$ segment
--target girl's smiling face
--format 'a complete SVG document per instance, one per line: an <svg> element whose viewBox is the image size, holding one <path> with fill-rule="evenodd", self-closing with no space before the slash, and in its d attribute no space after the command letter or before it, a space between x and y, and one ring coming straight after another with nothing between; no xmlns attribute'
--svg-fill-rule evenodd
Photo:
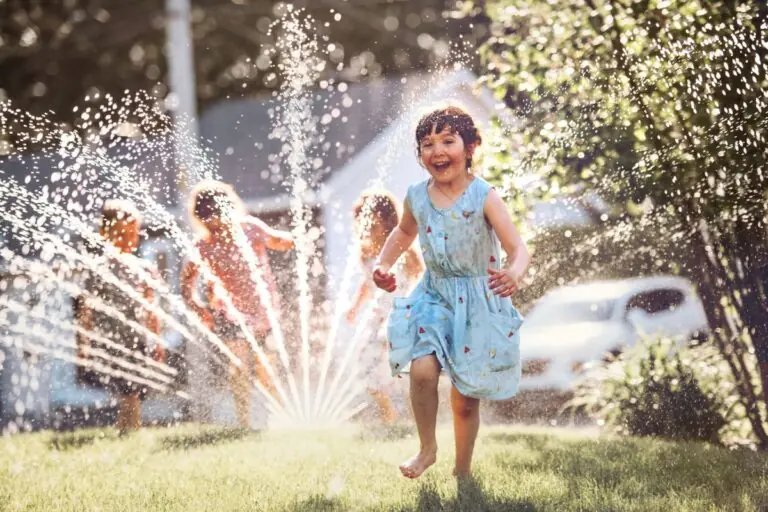
<svg viewBox="0 0 768 512"><path fill-rule="evenodd" d="M463 176L467 171L467 162L474 152L474 146L467 147L459 134L453 132L449 126L445 126L441 132L436 133L434 125L432 132L421 139L419 146L422 163L436 182L445 184L450 183Z"/></svg>

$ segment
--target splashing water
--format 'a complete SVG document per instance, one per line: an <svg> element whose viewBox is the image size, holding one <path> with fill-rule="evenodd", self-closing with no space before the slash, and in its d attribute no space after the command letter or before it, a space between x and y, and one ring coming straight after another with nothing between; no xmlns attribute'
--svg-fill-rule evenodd
<svg viewBox="0 0 768 512"><path fill-rule="evenodd" d="M272 300L266 278L243 230L235 228L234 243L247 265L248 273L266 313L274 349L281 368L274 368L266 348L256 340L245 318L196 247L194 238L179 219L183 214L183 200L178 193L201 180L218 179L211 153L185 135L184 123L173 129L164 104L142 93L87 98L88 106L74 108L75 127L60 126L45 116L36 117L5 104L0 105L0 133L10 134L0 165L0 246L5 274L22 278L1 281L5 292L0 297L0 344L17 354L51 358L37 366L50 366L53 359L90 368L107 378L121 378L158 392L158 396L172 395L192 403L202 398L178 380L184 376L204 395L209 382L196 382L207 372L189 360L184 364L162 363L80 326L66 304L70 298L88 295L82 276L87 272L98 275L162 321L166 332L160 336L97 297L89 296L89 306L144 335L151 344L168 345L169 332L183 341L187 351L196 346L214 366L247 366L184 302L175 284L148 274L139 256L120 254L93 230L98 210L107 199L122 198L133 202L142 213L149 244L160 239L168 242L171 264L188 260L199 266L203 279L213 284L226 309L274 385L274 394L255 378L251 383L275 425L333 424L349 420L365 408L365 369L359 360L373 334L366 327L383 292L378 292L351 333L340 325L357 269L357 250L350 242L327 332L312 332L315 295L310 280L320 265L317 242L321 233L314 225L311 204L323 198L323 156L327 151L326 131L331 122L346 122L332 103L320 124L312 108L316 99L315 84L323 71L321 48L313 20L300 10L290 9L271 29L281 31L277 48L283 84L273 101L271 138L281 141L283 147L274 160L286 166L290 193L291 230L296 247L296 305L299 323L298 349L286 338L284 321ZM412 107L380 136L387 141L385 156L376 163L376 176L368 186L383 186L402 146L408 144L420 109ZM436 71L428 81L403 92L401 104L416 107L447 98L453 85L449 72ZM155 292L155 300L150 302L110 269L105 258L119 258L135 277L147 283ZM24 418L29 411L22 399L13 414L18 428L31 428L32 423ZM78 335L98 342L102 348L79 348L73 341ZM182 170L176 162L178 147L184 154ZM345 108L353 108L353 102L345 97Z"/></svg>

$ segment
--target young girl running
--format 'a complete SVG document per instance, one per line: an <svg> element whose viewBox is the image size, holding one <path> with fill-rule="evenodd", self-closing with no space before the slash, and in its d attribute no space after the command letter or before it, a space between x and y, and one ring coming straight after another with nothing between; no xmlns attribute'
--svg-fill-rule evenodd
<svg viewBox="0 0 768 512"><path fill-rule="evenodd" d="M400 220L398 205L392 194L385 190L370 190L362 193L353 208L355 227L359 244L360 264L366 275L371 276L375 259L387 238L397 226ZM365 337L374 341L373 345L365 344L361 370L366 374L368 391L376 402L379 414L384 423L393 423L397 417L390 392L393 381L386 361L387 345L383 338L384 325L391 306L392 301L385 298L374 303L372 312L365 327ZM398 270L398 288L391 296L406 296L418 279L424 269L417 252L411 248L406 251L403 265ZM366 279L360 285L346 318L350 324L354 324L360 312L368 301L374 298L374 285L370 279Z"/></svg>
<svg viewBox="0 0 768 512"><path fill-rule="evenodd" d="M520 375L519 334L522 318L510 300L527 268L530 256L499 195L487 182L471 173L473 154L482 141L472 118L460 108L450 107L430 112L419 121L416 131L417 155L432 178L409 187L400 223L386 241L373 274L374 284L390 293L397 288L397 280L391 270L400 255L409 248L418 234L427 272L409 298L395 299L388 323L391 370L396 375L410 364L411 401L420 439L420 452L400 465L402 475L417 478L436 461L437 445L435 434L439 375L443 369L452 381L451 399L454 421L456 456L454 474L460 477L469 476L474 445L479 426L479 399L500 400L517 394ZM501 266L499 241L507 254L506 264Z"/></svg>

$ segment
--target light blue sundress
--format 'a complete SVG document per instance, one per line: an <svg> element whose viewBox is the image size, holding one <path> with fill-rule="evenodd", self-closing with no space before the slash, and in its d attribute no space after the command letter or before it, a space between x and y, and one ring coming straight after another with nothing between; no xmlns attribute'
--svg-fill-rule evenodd
<svg viewBox="0 0 768 512"><path fill-rule="evenodd" d="M406 201L418 224L419 240L427 268L421 281L408 298L395 298L388 320L389 361L393 376L403 372L413 359L434 354L458 391L468 397L497 400L510 398L517 393L521 374L519 346L522 317L509 299L496 296L489 288L487 267L500 268L500 242L484 216L483 205L492 185L476 176L458 200L450 207L442 209L434 206L427 192L428 181L409 186Z"/></svg>

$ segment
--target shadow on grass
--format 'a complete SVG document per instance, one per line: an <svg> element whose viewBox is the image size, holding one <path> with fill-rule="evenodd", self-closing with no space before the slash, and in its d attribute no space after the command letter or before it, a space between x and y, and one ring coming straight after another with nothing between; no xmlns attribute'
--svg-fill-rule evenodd
<svg viewBox="0 0 768 512"><path fill-rule="evenodd" d="M55 434L50 440L48 444L49 450L66 451L86 447L102 441L110 441L118 439L118 435L116 431L92 431L70 432L59 434Z"/></svg>
<svg viewBox="0 0 768 512"><path fill-rule="evenodd" d="M349 508L343 505L335 498L326 498L325 496L317 495L295 503L288 508L287 508L285 512L304 512L308 511L319 512L338 512L350 510Z"/></svg>
<svg viewBox="0 0 768 512"><path fill-rule="evenodd" d="M757 507L768 507L768 499L760 496L768 487L763 480L768 473L768 457L765 453L735 452L698 442L668 442L640 438L606 439L561 438L557 436L527 433L496 433L488 437L501 448L505 445L514 445L514 449L536 455L521 457L513 451L500 450L493 459L494 465L504 473L554 473L567 482L570 499L576 499L597 484L606 498L633 501L641 491L644 499L664 499L672 494L692 500L705 500L724 509L743 509L742 498L749 495Z"/></svg>
<svg viewBox="0 0 768 512"><path fill-rule="evenodd" d="M433 484L424 483L420 489L417 503L414 508L404 510L433 512L440 511L473 512L522 512L535 511L533 504L527 501L508 498L491 497L485 491L481 480L473 478L459 480L457 484L457 493L455 498L449 499L443 498Z"/></svg>
<svg viewBox="0 0 768 512"><path fill-rule="evenodd" d="M202 432L169 436L162 438L160 447L164 450L187 450L207 446L216 445L225 442L230 442L247 438L258 438L262 434L259 432L241 428L226 428L222 429L208 430Z"/></svg>

